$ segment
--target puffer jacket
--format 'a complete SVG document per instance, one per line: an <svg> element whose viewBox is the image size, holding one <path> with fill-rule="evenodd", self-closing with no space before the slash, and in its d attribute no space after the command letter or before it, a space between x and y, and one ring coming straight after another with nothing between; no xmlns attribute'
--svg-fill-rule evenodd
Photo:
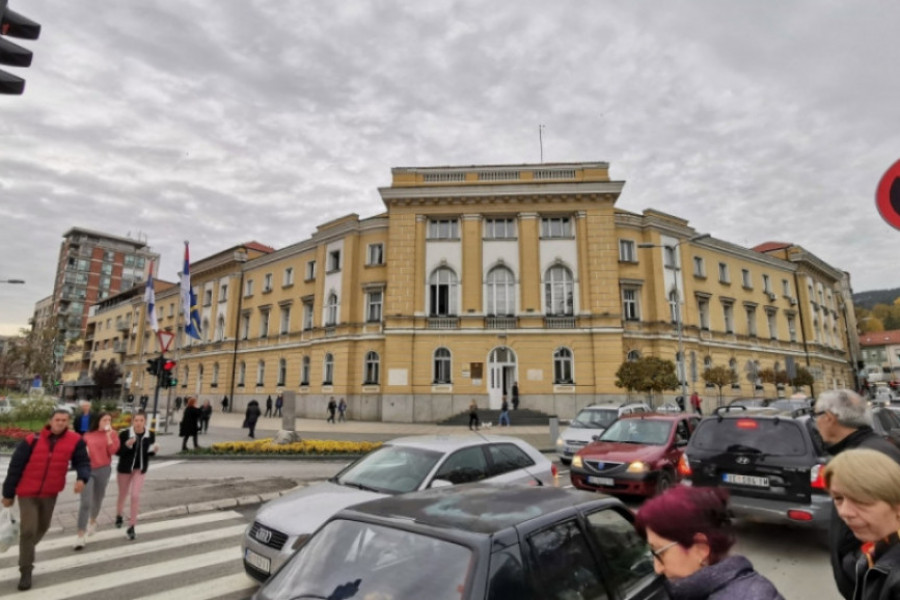
<svg viewBox="0 0 900 600"><path fill-rule="evenodd" d="M749 560L742 556L730 556L715 564L704 567L688 577L667 582L672 600L785 600L770 581L755 571Z"/></svg>
<svg viewBox="0 0 900 600"><path fill-rule="evenodd" d="M51 434L49 424L38 433L29 435L18 444L10 460L6 479L3 485L3 498L24 497L54 497L64 489L70 461L76 470L78 479L87 482L90 477L90 461L83 438L69 429L57 436Z"/></svg>

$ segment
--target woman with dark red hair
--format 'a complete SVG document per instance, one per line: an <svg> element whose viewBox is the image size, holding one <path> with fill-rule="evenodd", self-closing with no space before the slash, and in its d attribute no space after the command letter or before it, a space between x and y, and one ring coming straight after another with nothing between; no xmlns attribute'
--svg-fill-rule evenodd
<svg viewBox="0 0 900 600"><path fill-rule="evenodd" d="M727 510L727 492L716 488L688 487L678 486L646 502L637 514L635 526L650 546L656 572L666 576L670 594L674 600L784 600L782 596L770 581L755 571L749 560L742 556L727 556L735 540Z"/></svg>

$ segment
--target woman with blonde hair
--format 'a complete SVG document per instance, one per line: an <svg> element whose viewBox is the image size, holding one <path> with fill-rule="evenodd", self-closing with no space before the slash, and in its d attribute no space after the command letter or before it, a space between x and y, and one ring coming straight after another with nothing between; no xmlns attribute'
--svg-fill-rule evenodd
<svg viewBox="0 0 900 600"><path fill-rule="evenodd" d="M900 598L900 511L900 465L883 453L872 449L859 448L843 451L829 462L824 473L826 486L833 498L836 512L861 543L860 554L855 566L856 579L853 600L892 600Z"/></svg>

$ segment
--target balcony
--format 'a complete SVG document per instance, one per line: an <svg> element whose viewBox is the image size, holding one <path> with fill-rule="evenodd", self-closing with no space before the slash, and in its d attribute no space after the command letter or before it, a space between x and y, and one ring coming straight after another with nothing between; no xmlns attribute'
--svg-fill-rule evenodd
<svg viewBox="0 0 900 600"><path fill-rule="evenodd" d="M427 326L428 329L443 330L454 329L458 329L459 325L459 318L455 316L434 316L428 317Z"/></svg>
<svg viewBox="0 0 900 600"><path fill-rule="evenodd" d="M126 343L120 341L116 341L113 345L112 349L114 353L121 354L125 354L127 346Z"/></svg>
<svg viewBox="0 0 900 600"><path fill-rule="evenodd" d="M545 316L545 328L550 329L570 329L575 328L575 316Z"/></svg>
<svg viewBox="0 0 900 600"><path fill-rule="evenodd" d="M489 316L485 318L485 329L515 329L518 325L518 318L511 316Z"/></svg>
<svg viewBox="0 0 900 600"><path fill-rule="evenodd" d="M118 331L122 331L126 332L130 331L130 323L126 322L119 322L117 323L116 324L116 330Z"/></svg>

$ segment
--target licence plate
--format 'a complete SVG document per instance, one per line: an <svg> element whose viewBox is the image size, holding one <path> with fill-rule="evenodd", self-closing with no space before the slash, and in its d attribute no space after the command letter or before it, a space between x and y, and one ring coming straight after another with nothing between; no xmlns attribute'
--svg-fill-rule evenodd
<svg viewBox="0 0 900 600"><path fill-rule="evenodd" d="M722 477L723 481L726 483L756 487L769 487L769 479L765 477L742 475L738 474L724 473Z"/></svg>
<svg viewBox="0 0 900 600"><path fill-rule="evenodd" d="M269 559L258 554L249 549L245 549L245 561L252 566L266 573L270 573L270 559Z"/></svg>
<svg viewBox="0 0 900 600"><path fill-rule="evenodd" d="M614 486L614 479L604 477L588 476L586 479L588 484L603 486Z"/></svg>

